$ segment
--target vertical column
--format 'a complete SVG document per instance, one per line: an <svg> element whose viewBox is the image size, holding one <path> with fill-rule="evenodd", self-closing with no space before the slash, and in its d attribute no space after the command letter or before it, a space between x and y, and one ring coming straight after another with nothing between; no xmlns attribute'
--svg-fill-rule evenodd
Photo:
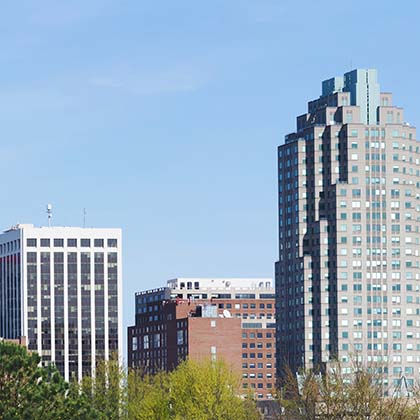
<svg viewBox="0 0 420 420"><path fill-rule="evenodd" d="M37 351L40 356L42 353L42 324L41 319L42 321L41 304L41 254L37 248L36 254L37 254L36 262L37 260L37 297L36 301L37 307Z"/></svg>
<svg viewBox="0 0 420 420"><path fill-rule="evenodd" d="M56 323L55 316L55 278L54 273L53 266L55 266L55 261L54 254L51 249L50 256L49 272L50 280L50 310L51 316L50 314L51 319L50 323L51 337L51 362L55 362L56 358L55 349L55 321ZM53 239L50 240L53 241Z"/></svg>
<svg viewBox="0 0 420 420"><path fill-rule="evenodd" d="M25 240L22 229L20 232L20 237L19 252L20 258L19 262L20 268L20 275L22 288L21 299L21 313L22 321L21 323L22 327L22 335L26 337L27 343L29 342L28 335L28 288L27 265L27 261L26 257L24 240Z"/></svg>
<svg viewBox="0 0 420 420"><path fill-rule="evenodd" d="M94 254L89 251L90 259L90 310L91 340L90 338L91 344L91 371L93 376L95 373L96 365L95 360L96 362L96 339L95 316L95 287Z"/></svg>
<svg viewBox="0 0 420 420"><path fill-rule="evenodd" d="M104 353L105 360L109 360L109 337L108 308L108 257L107 250L108 249L104 248L104 259L103 257L104 263L104 296L103 300L104 308ZM106 244L103 245L106 246Z"/></svg>
<svg viewBox="0 0 420 420"><path fill-rule="evenodd" d="M81 284L81 258L80 251L76 253L77 277L77 341L78 363L78 380L80 381L82 378L82 371L83 373L82 364L83 363L82 356L83 352L82 351L82 315Z"/></svg>
<svg viewBox="0 0 420 420"><path fill-rule="evenodd" d="M122 253L122 240L121 236L118 237L117 252L117 258L118 256L117 263L117 296L118 302L117 304L118 334L117 338L118 342L118 355L120 359L122 356L122 350L123 346L122 339L122 291L123 290L122 283L122 263L121 259Z"/></svg>
<svg viewBox="0 0 420 420"><path fill-rule="evenodd" d="M64 299L64 377L66 381L69 381L69 328L68 295L68 261L67 248L65 248L63 259L63 285L64 289L63 293Z"/></svg>

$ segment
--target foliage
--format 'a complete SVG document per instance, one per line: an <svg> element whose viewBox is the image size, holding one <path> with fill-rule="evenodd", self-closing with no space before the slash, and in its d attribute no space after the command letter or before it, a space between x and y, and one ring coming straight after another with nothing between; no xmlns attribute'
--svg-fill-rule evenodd
<svg viewBox="0 0 420 420"><path fill-rule="evenodd" d="M129 418L139 420L256 420L260 418L254 401L242 400L239 396L239 379L227 366L220 362L207 362L199 363L192 361L186 361L181 364L171 373L162 373L152 376L143 376L133 371L129 376Z"/></svg>
<svg viewBox="0 0 420 420"><path fill-rule="evenodd" d="M87 376L83 377L80 387L82 394L86 395L90 404L98 413L98 419L117 420L124 416L126 403L126 374L121 365L117 355L113 354L109 361L99 361L95 367L95 377Z"/></svg>
<svg viewBox="0 0 420 420"><path fill-rule="evenodd" d="M359 363L354 363L350 371L343 369L339 362L332 362L329 368L322 376L310 371L301 372L301 381L299 385L296 378L289 370L286 374L281 394L280 403L283 408L283 413L279 418L316 420L331 419L344 420L349 419L356 420L360 419L383 420L413 420L419 418L419 411L416 404L417 396L413 395L410 399L395 395L388 396L382 380L382 367L377 365L373 366L363 366Z"/></svg>
<svg viewBox="0 0 420 420"><path fill-rule="evenodd" d="M66 383L56 368L52 366L45 368L39 366L40 358L36 353L30 353L22 346L2 341L0 345L0 419L4 420L21 419L41 419L45 420L54 419L92 419L97 418L96 413L89 405L84 395L79 393L78 386Z"/></svg>
<svg viewBox="0 0 420 420"><path fill-rule="evenodd" d="M66 383L58 371L54 366L43 367L39 365L40 357L35 353L29 353L24 347L0 341L0 420L30 419L57 420L83 419L118 420L260 420L254 399L249 398L243 399L239 397L239 379L227 366L220 362L209 362L199 363L191 361L185 361L172 372L163 372L153 375L147 375L135 370L124 371L116 357L107 362L99 362L96 367L94 376L84 378L80 384L76 382Z"/></svg>

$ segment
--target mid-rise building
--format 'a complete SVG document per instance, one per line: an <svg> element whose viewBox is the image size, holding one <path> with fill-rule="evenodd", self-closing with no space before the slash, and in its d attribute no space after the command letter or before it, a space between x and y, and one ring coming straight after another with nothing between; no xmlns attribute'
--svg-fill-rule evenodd
<svg viewBox="0 0 420 420"><path fill-rule="evenodd" d="M392 104L392 93L381 93L376 70L358 69L322 82L322 96L308 103L308 112L297 118L297 131L286 136L285 142L278 150L279 254L276 270L277 356L280 375L287 364L294 372L301 367L323 369L332 358L337 358L345 365L353 356L367 363L376 361L384 367L384 386L396 387L404 375L409 385L419 377L420 369L420 144L417 140L415 128L405 122L403 109Z"/></svg>
<svg viewBox="0 0 420 420"><path fill-rule="evenodd" d="M227 279L180 278L168 281L167 287L139 292L135 295L136 313L136 324L128 328L128 365L153 373L160 370L171 370L188 357L195 360L223 360L233 368L242 378L243 393L253 392L258 399L269 399L273 396L275 384L275 334L274 311L274 290L271 279Z"/></svg>
<svg viewBox="0 0 420 420"><path fill-rule="evenodd" d="M113 352L122 353L122 321L121 316L122 288L121 229L103 229L68 227L36 227L32 225L22 224L13 227L0 235L0 337L16 339L22 336L27 337L28 350L38 352L43 364L54 363L67 381L73 377L80 380L83 375L91 375L98 359L108 359Z"/></svg>

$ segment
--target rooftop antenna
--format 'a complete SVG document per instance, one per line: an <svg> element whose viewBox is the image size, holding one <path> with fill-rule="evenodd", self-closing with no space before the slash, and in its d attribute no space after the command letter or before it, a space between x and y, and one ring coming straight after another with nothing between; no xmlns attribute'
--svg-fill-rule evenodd
<svg viewBox="0 0 420 420"><path fill-rule="evenodd" d="M48 226L51 227L52 210L52 204L47 204L46 209L48 220Z"/></svg>
<svg viewBox="0 0 420 420"><path fill-rule="evenodd" d="M83 228L87 227L86 226L86 217L87 211L86 213L86 208L83 208Z"/></svg>

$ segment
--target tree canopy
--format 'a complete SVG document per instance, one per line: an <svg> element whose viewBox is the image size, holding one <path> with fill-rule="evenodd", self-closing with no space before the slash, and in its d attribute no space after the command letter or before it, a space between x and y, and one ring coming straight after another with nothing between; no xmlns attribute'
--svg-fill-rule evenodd
<svg viewBox="0 0 420 420"><path fill-rule="evenodd" d="M2 341L0 345L0 420L13 420L18 419L29 420L68 420L73 419L128 420L260 420L254 399L244 399L239 397L240 378L222 362L203 362L185 361L172 372L163 372L153 375L146 375L137 370L123 370L118 359L114 358L107 362L99 362L96 367L94 376L83 378L80 384L76 382L66 383L54 365L44 367L40 365L40 358L35 352L29 352L21 346Z"/></svg>
<svg viewBox="0 0 420 420"><path fill-rule="evenodd" d="M154 376L143 375L139 372L133 371L129 373L128 380L129 399L128 408L128 418L138 420L255 420L260 419L254 400L238 398L240 384L239 377L222 362L197 362L189 360L179 365L173 372L167 373L162 372Z"/></svg>
<svg viewBox="0 0 420 420"><path fill-rule="evenodd" d="M30 353L23 347L9 342L1 341L0 346L0 420L25 419L42 419L46 420L53 419L96 419L96 413L89 404L85 395L79 392L77 384L67 384L54 366L43 367L39 366L40 358L36 353Z"/></svg>

